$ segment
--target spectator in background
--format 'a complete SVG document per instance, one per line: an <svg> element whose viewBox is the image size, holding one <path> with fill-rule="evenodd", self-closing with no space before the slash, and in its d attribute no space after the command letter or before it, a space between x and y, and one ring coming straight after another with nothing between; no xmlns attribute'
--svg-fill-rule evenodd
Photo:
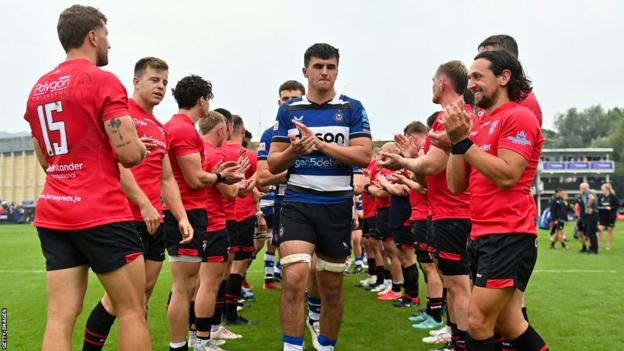
<svg viewBox="0 0 624 351"><path fill-rule="evenodd" d="M564 236L563 231L567 217L567 211L566 204L562 196L562 191L557 188L549 206L553 225L554 236L551 232L551 243L550 248L555 250L555 245L558 240L560 242L562 247L567 250L569 249L564 241Z"/></svg>
<svg viewBox="0 0 624 351"><path fill-rule="evenodd" d="M602 236L602 232L606 227L608 234L608 243L606 249L610 251L613 241L613 232L617 215L617 211L619 206L619 201L610 183L604 183L601 188L603 194L599 197L598 202L599 225L598 226L598 242L601 242Z"/></svg>
<svg viewBox="0 0 624 351"><path fill-rule="evenodd" d="M597 202L598 202L596 197L590 189L589 184L584 182L580 184L579 189L581 194L580 199L582 204L581 209L581 220L583 224L585 235L590 242L590 246L588 252L589 255L594 255L598 254L598 241L596 235L598 220Z"/></svg>

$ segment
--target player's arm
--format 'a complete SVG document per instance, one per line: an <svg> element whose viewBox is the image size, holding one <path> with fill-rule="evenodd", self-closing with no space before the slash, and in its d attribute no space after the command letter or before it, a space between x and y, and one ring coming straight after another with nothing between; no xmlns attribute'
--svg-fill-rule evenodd
<svg viewBox="0 0 624 351"><path fill-rule="evenodd" d="M388 180L384 175L378 174L377 178L376 179L379 183L386 191L392 195L397 196L408 196L409 194L406 186L405 186L401 184L394 184Z"/></svg>
<svg viewBox="0 0 624 351"><path fill-rule="evenodd" d="M239 172L240 167L237 163L232 161L221 163L217 168L214 173L204 171L202 167L202 161L199 153L196 152L176 157L179 166L185 182L190 189L200 189L214 184L220 179L219 175L221 173L222 181L228 184L232 184L241 180L242 176Z"/></svg>
<svg viewBox="0 0 624 351"><path fill-rule="evenodd" d="M140 164L147 154L147 150L144 144L139 139L137 135L136 130L131 117L128 115L125 116L112 118L104 122L105 129L110 142L117 157L118 162L127 168Z"/></svg>
<svg viewBox="0 0 624 351"><path fill-rule="evenodd" d="M187 214L184 208L181 197L178 185L173 174L169 157L166 153L162 161L161 186L161 193L163 198L169 209L178 222L179 229L182 234L183 240L179 243L186 243L191 241L194 233L193 229L188 219Z"/></svg>
<svg viewBox="0 0 624 351"><path fill-rule="evenodd" d="M239 187L238 196L241 197L246 197L249 192L253 191L256 187L256 177L257 173L254 173L250 178L243 182L242 182L244 186Z"/></svg>
<svg viewBox="0 0 624 351"><path fill-rule="evenodd" d="M497 156L493 155L481 150L478 146L472 145L462 157L465 161L489 179L496 185L503 190L509 190L516 184L527 166L528 162L523 156L514 151L507 149L499 149ZM461 158L461 155L455 157Z"/></svg>
<svg viewBox="0 0 624 351"><path fill-rule="evenodd" d="M410 189L417 192L422 194L426 194L427 190L426 186L419 182L409 178L402 174L398 173L395 176L398 182L405 185Z"/></svg>
<svg viewBox="0 0 624 351"><path fill-rule="evenodd" d="M277 174L274 174L269 171L268 160L258 160L257 167L257 186L259 190L263 192L267 192L269 185L285 183L287 175L287 171L284 171Z"/></svg>
<svg viewBox="0 0 624 351"><path fill-rule="evenodd" d="M137 183L131 171L120 164L119 168L120 172L120 176L121 188L130 201L139 207L143 219L147 227L148 233L154 234L160 224L160 220L161 216L151 203L151 202Z"/></svg>
<svg viewBox="0 0 624 351"><path fill-rule="evenodd" d="M356 195L360 194L364 191L364 187L366 183L366 178L363 174L357 173L353 175L353 182L354 194Z"/></svg>
<svg viewBox="0 0 624 351"><path fill-rule="evenodd" d="M305 136L301 138L297 138L294 134L288 136L290 142L284 142L272 141L271 148L267 161L268 161L269 171L275 175L288 170L291 165L299 156L311 153L314 149L316 136L311 137L309 136Z"/></svg>
<svg viewBox="0 0 624 351"><path fill-rule="evenodd" d="M47 173L48 163L42 150L37 139L33 137L32 140L36 156L39 163L45 172Z"/></svg>
<svg viewBox="0 0 624 351"><path fill-rule="evenodd" d="M448 161L446 171L447 181L447 185L450 192L454 194L459 194L465 192L469 185L469 173L467 165L462 155L451 155Z"/></svg>
<svg viewBox="0 0 624 351"><path fill-rule="evenodd" d="M417 158L405 158L399 155L381 152L381 159L378 161L381 166L393 170L397 170L403 168L409 170L417 175L428 176L438 175L445 170L449 156L445 151L432 145L425 155Z"/></svg>

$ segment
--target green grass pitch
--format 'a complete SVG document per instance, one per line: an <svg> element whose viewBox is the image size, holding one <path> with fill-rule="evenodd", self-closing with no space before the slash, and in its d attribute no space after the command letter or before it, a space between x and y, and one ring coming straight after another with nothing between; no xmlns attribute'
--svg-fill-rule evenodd
<svg viewBox="0 0 624 351"><path fill-rule="evenodd" d="M541 231L539 257L527 291L528 312L532 324L546 340L552 350L620 350L624 345L624 243L622 223L616 227L615 249L608 251L602 250L599 256L591 257L577 253L580 244L571 237L571 224L566 227L572 251L548 250L548 233ZM46 315L45 266L35 229L26 225L0 225L0 307L8 309L7 336L9 350L40 350ZM375 301L375 295L353 286L365 275L349 275L345 280L345 312L337 350L428 350L429 346L420 342L425 332L412 329L407 318L413 310L393 308L390 303ZM261 260L256 260L249 271L249 281L255 287L256 301L241 313L244 317L261 321L257 326L231 328L245 337L241 340L229 341L223 346L226 350L281 350L278 308L279 291L262 291L263 268ZM149 324L154 350L168 350L168 343L166 325L165 304L171 281L168 265L165 264L150 304ZM101 296L103 291L95 275L91 274L83 311L77 321L73 340L74 350L81 350L83 325L90 310ZM116 350L117 331L114 327L104 350ZM306 349L311 351L310 337L306 330ZM421 287L421 297L424 301L424 289Z"/></svg>

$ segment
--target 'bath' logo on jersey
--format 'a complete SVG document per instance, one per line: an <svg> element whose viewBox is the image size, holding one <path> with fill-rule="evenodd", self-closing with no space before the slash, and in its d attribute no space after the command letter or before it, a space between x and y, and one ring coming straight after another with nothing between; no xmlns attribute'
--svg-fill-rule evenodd
<svg viewBox="0 0 624 351"><path fill-rule="evenodd" d="M527 139L527 135L525 131L519 131L516 135L515 137L510 136L506 138L509 140L514 144L516 144L524 146L528 145L532 145L532 141L531 141Z"/></svg>

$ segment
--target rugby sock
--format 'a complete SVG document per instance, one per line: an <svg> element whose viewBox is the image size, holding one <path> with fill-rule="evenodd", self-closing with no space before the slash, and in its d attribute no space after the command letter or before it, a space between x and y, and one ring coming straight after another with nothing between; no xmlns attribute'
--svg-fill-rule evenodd
<svg viewBox="0 0 624 351"><path fill-rule="evenodd" d="M275 265L274 270L274 275L275 279L281 279L281 264L279 259Z"/></svg>
<svg viewBox="0 0 624 351"><path fill-rule="evenodd" d="M265 278L265 282L268 282L274 279L274 275L275 253L267 252L265 252L264 260Z"/></svg>
<svg viewBox="0 0 624 351"><path fill-rule="evenodd" d="M336 345L337 341L336 339L330 339L320 334L317 340L320 345L319 351L333 351Z"/></svg>
<svg viewBox="0 0 624 351"><path fill-rule="evenodd" d="M402 285L399 281L399 283L392 282L392 289L391 287L392 292L396 293L400 293L402 286Z"/></svg>
<svg viewBox="0 0 624 351"><path fill-rule="evenodd" d="M215 305L215 309L212 322L210 323L214 326L217 326L221 324L221 320L224 308L225 300L225 294L227 281L223 280L220 285L217 293Z"/></svg>
<svg viewBox="0 0 624 351"><path fill-rule="evenodd" d="M384 269L384 280L390 280L392 279L392 275L390 270L388 270Z"/></svg>
<svg viewBox="0 0 624 351"><path fill-rule="evenodd" d="M225 315L226 319L231 320L236 320L238 317L237 308L241 290L243 279L242 275L236 274L230 274L227 284L226 288L225 301Z"/></svg>
<svg viewBox="0 0 624 351"><path fill-rule="evenodd" d="M368 258L367 261L368 268L368 272L369 276L372 276L376 274L376 262L374 258Z"/></svg>
<svg viewBox="0 0 624 351"><path fill-rule="evenodd" d="M555 248L556 241L555 243L555 241L551 241L550 246L551 248Z"/></svg>
<svg viewBox="0 0 624 351"><path fill-rule="evenodd" d="M442 312L443 298L439 297L441 298L428 298L427 310L427 314L433 318L436 322L440 323L442 320Z"/></svg>
<svg viewBox="0 0 624 351"><path fill-rule="evenodd" d="M528 351L548 351L549 349L545 342L537 332L529 325L526 331L520 336L516 339L511 341L511 343L517 350Z"/></svg>
<svg viewBox="0 0 624 351"><path fill-rule="evenodd" d="M195 331L197 330L196 325L195 304L195 301L191 301L190 303L189 310L189 330L191 331Z"/></svg>
<svg viewBox="0 0 624 351"><path fill-rule="evenodd" d="M527 312L527 307L525 306L523 307L522 308L522 313L524 318L528 323L529 321L529 320Z"/></svg>
<svg viewBox="0 0 624 351"><path fill-rule="evenodd" d="M456 323L450 322L450 319L446 319L448 320L447 325L448 326L450 327L451 331L451 339L453 346L456 346L455 342L457 338L457 333L458 331ZM446 317L448 318L448 316Z"/></svg>
<svg viewBox="0 0 624 351"><path fill-rule="evenodd" d="M454 336L452 336L455 346L455 350L458 351L462 350L466 350L466 342L467 332L456 328L456 332ZM482 351L482 349L478 348L473 349L475 350ZM488 349L483 349L483 351L490 350ZM493 338L492 339L494 342Z"/></svg>
<svg viewBox="0 0 624 351"><path fill-rule="evenodd" d="M383 283L385 271L384 268L384 266L377 266L376 269L376 273L377 279L375 284L377 284L378 285Z"/></svg>
<svg viewBox="0 0 624 351"><path fill-rule="evenodd" d="M198 317L197 319L196 317L197 333L197 338L202 340L206 340L210 339L211 326L211 322L213 318L214 317ZM206 334L207 332L207 336L200 336L199 333Z"/></svg>
<svg viewBox="0 0 624 351"><path fill-rule="evenodd" d="M363 260L362 256L358 256L360 257L355 257L355 265L358 266L362 266L363 264Z"/></svg>
<svg viewBox="0 0 624 351"><path fill-rule="evenodd" d="M320 320L321 303L321 299L318 297L314 297L308 294L307 296L308 312L308 319L310 324L317 322Z"/></svg>
<svg viewBox="0 0 624 351"><path fill-rule="evenodd" d="M418 297L419 293L418 280L418 270L415 264L411 265L412 266L402 268L402 271L404 279L404 284L407 296L413 299Z"/></svg>
<svg viewBox="0 0 624 351"><path fill-rule="evenodd" d="M496 351L496 341L494 337L491 337L487 339L481 340L476 340L467 335L465 342L465 350L472 351Z"/></svg>
<svg viewBox="0 0 624 351"><path fill-rule="evenodd" d="M116 317L108 313L99 300L98 303L92 310L86 323L85 330L83 347L83 351L101 351L106 341L106 339L114 322Z"/></svg>
<svg viewBox="0 0 624 351"><path fill-rule="evenodd" d="M283 346L283 351L303 351L304 338L302 337L291 337L284 335L282 336Z"/></svg>
<svg viewBox="0 0 624 351"><path fill-rule="evenodd" d="M182 341L184 342L180 342L174 343L175 342L170 342L169 350L172 351L188 351L188 345L186 341Z"/></svg>

